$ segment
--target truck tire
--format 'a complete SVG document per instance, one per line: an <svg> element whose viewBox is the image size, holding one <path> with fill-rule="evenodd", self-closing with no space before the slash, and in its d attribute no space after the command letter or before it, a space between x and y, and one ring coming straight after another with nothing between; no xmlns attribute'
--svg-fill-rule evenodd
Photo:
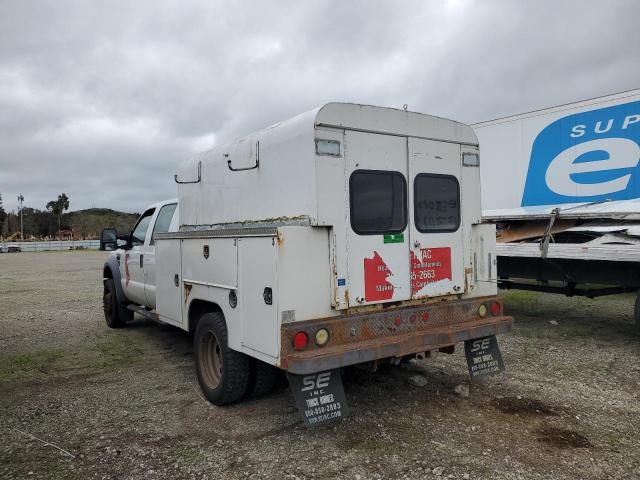
<svg viewBox="0 0 640 480"><path fill-rule="evenodd" d="M202 391L207 399L215 405L225 405L240 401L248 390L250 373L250 361L249 357L228 347L228 338L226 324L221 312L203 314L197 325L194 340L194 352L197 378Z"/></svg>
<svg viewBox="0 0 640 480"><path fill-rule="evenodd" d="M108 278L104 281L103 304L104 314L107 325L111 328L118 328L123 326L127 321L131 321L133 318L133 312L120 304L117 298L116 290L114 281L112 278Z"/></svg>
<svg viewBox="0 0 640 480"><path fill-rule="evenodd" d="M276 367L256 359L251 359L251 365L249 387L247 396L255 398L268 394L275 388L280 372Z"/></svg>

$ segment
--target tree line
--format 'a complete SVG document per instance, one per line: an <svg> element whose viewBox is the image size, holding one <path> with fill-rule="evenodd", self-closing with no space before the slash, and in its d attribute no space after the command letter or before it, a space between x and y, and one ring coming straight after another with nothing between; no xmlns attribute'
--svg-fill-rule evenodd
<svg viewBox="0 0 640 480"><path fill-rule="evenodd" d="M71 199L63 192L54 200L48 202L43 210L26 206L22 207L22 216L24 236L24 240L56 239L61 237L61 232L68 232L65 238L71 235L75 238L89 239L99 237L102 228L115 227L119 232L126 233L130 230L138 215L97 208L65 213L69 208ZM16 240L20 238L20 208L13 212L7 212L3 207L1 193L0 196L0 238L5 239L10 238Z"/></svg>

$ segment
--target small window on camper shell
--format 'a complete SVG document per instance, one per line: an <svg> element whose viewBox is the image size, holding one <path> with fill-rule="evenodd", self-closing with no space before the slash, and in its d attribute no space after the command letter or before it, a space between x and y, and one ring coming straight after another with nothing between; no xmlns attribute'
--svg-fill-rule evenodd
<svg viewBox="0 0 640 480"><path fill-rule="evenodd" d="M456 177L450 175L430 174L417 174L414 180L414 219L416 227L421 233L453 232L458 230L460 223L460 192L459 183Z"/></svg>
<svg viewBox="0 0 640 480"><path fill-rule="evenodd" d="M407 224L406 203L407 193L406 180L400 172L375 170L358 170L353 172L349 180L350 198L350 210L351 226L354 232L361 235L366 235L403 232Z"/></svg>

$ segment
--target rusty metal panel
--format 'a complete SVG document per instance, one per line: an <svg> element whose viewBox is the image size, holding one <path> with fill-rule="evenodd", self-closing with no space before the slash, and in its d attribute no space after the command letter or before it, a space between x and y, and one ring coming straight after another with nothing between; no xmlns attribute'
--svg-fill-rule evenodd
<svg viewBox="0 0 640 480"><path fill-rule="evenodd" d="M460 342L507 332L511 330L514 318L503 316L489 318L461 323L454 326L443 326L424 331L416 331L400 335L393 335L386 337L363 341L353 344L346 344L320 349L291 353L282 358L280 367L292 373L301 374L311 373L393 357L399 357L452 346Z"/></svg>
<svg viewBox="0 0 640 480"><path fill-rule="evenodd" d="M304 373L396 356L406 355L456 344L461 341L509 331L514 319L502 315L502 304L496 297L478 299L445 302L406 308L394 308L378 312L364 313L283 325L281 344L281 367L290 371ZM309 337L309 346L303 351L295 351L292 341L293 335L303 330ZM323 348L314 344L315 332L322 327L329 330L329 341ZM484 318L479 315L479 305L489 306L496 302L499 307L495 316L488 312Z"/></svg>
<svg viewBox="0 0 640 480"><path fill-rule="evenodd" d="M331 339L328 345L332 346L357 343L366 340L382 338L409 333L425 331L439 327L456 325L462 323L481 319L478 314L479 305L485 303L501 303L496 299L476 299L465 301L452 301L416 307L390 309L379 312L348 315L332 318L284 325L282 331L282 352L284 356L293 350L291 339L296 332L305 331L311 339L318 328L324 327L329 329ZM319 349L314 345L310 345L311 349Z"/></svg>

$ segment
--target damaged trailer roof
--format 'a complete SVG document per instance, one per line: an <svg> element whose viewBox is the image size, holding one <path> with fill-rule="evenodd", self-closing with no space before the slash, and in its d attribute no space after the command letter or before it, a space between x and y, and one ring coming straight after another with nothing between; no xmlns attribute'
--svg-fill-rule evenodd
<svg viewBox="0 0 640 480"><path fill-rule="evenodd" d="M540 206L522 207L510 209L496 209L483 211L483 221L492 222L514 220L538 220L549 219L554 209L558 208L559 212L557 218L568 219L600 219L623 220L640 220L640 199L608 201L584 204L567 204L561 207L551 205L547 206Z"/></svg>

